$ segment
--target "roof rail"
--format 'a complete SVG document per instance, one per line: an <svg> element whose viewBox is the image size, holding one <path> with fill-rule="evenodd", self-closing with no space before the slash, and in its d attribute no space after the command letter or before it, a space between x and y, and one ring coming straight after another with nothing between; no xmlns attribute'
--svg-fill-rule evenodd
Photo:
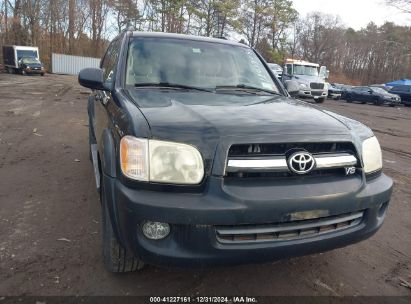
<svg viewBox="0 0 411 304"><path fill-rule="evenodd" d="M221 39L226 40L227 40L229 39L223 36L214 36L213 38Z"/></svg>

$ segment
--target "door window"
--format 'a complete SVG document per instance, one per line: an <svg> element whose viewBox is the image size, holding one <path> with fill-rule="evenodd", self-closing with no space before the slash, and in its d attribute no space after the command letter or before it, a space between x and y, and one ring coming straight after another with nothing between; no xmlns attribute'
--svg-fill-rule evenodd
<svg viewBox="0 0 411 304"><path fill-rule="evenodd" d="M101 68L103 69L103 79L105 83L110 83L114 82L115 74L116 69L120 51L121 47L121 39L117 39L112 42L108 48L106 53L101 64Z"/></svg>
<svg viewBox="0 0 411 304"><path fill-rule="evenodd" d="M397 86L399 87L395 87L391 90L398 92L410 92L410 90L411 86Z"/></svg>
<svg viewBox="0 0 411 304"><path fill-rule="evenodd" d="M292 75L293 73L293 71L292 64L288 64L286 65L287 71L287 75Z"/></svg>

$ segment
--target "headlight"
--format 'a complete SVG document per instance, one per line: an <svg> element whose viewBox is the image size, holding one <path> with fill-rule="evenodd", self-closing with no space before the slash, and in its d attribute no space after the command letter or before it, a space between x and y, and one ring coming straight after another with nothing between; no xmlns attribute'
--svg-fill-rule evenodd
<svg viewBox="0 0 411 304"><path fill-rule="evenodd" d="M124 175L132 179L143 181L148 181L149 179L148 149L148 139L140 139L130 136L126 136L121 139L120 146L120 161L121 169Z"/></svg>
<svg viewBox="0 0 411 304"><path fill-rule="evenodd" d="M382 169L382 155L380 146L378 141L376 137L374 136L363 141L362 146L362 153L363 157L364 169L365 173L371 173L379 170Z"/></svg>
<svg viewBox="0 0 411 304"><path fill-rule="evenodd" d="M299 83L299 86L304 89L309 87L308 86L308 85L304 83Z"/></svg>
<svg viewBox="0 0 411 304"><path fill-rule="evenodd" d="M132 179L143 181L148 181L164 183L185 184L197 184L202 181L204 174L203 160L198 150L190 145L164 141L154 140L140 139L130 136L126 136L122 138L120 145L120 161L123 174Z"/></svg>

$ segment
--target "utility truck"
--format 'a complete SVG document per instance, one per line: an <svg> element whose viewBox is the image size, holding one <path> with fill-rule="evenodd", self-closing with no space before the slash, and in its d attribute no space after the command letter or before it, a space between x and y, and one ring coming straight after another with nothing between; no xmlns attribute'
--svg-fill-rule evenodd
<svg viewBox="0 0 411 304"><path fill-rule="evenodd" d="M286 61L283 70L282 81L285 83L290 80L293 80L297 82L299 86L299 91L297 96L301 98L313 98L315 102L320 103L324 102L328 95L328 89L326 83L326 78L328 78L328 73L327 68L316 63L312 63L307 61L291 59L286 59Z"/></svg>
<svg viewBox="0 0 411 304"><path fill-rule="evenodd" d="M10 46L3 46L2 50L5 69L6 72L11 73L32 74L34 73L44 75L44 68L39 59L39 51L38 47L28 46L8 45Z"/></svg>

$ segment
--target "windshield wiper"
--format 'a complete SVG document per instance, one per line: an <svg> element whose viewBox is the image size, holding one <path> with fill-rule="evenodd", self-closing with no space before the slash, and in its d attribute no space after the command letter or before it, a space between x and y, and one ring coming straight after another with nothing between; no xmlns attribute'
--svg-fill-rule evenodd
<svg viewBox="0 0 411 304"><path fill-rule="evenodd" d="M267 89L256 87L244 84L238 84L236 85L228 85L216 86L216 90L221 89L240 89L246 91L254 91L263 92L276 95L281 95L280 93Z"/></svg>
<svg viewBox="0 0 411 304"><path fill-rule="evenodd" d="M165 82L148 82L146 83L135 83L134 86L137 87L155 87L172 88L201 91L208 92L213 92L213 91L208 89L192 86L191 86L180 84Z"/></svg>

